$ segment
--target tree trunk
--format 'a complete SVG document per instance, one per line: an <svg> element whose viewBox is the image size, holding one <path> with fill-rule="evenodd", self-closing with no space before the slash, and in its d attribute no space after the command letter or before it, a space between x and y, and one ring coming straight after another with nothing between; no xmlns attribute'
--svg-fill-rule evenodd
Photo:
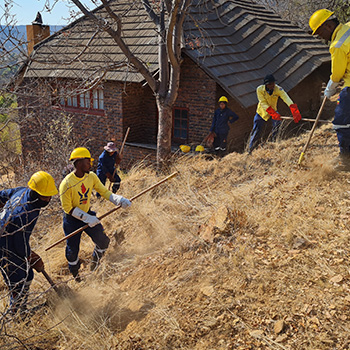
<svg viewBox="0 0 350 350"><path fill-rule="evenodd" d="M158 116L158 125L157 148L157 162L158 166L162 166L166 165L171 155L171 147L172 125L172 110L171 106L165 105L164 102L157 98Z"/></svg>

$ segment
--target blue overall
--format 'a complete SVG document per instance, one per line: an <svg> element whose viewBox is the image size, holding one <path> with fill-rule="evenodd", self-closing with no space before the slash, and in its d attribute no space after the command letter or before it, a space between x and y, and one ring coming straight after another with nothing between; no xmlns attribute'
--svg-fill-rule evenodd
<svg viewBox="0 0 350 350"><path fill-rule="evenodd" d="M117 157L117 152L114 152L112 156L105 149L99 157L96 173L103 185L104 184L105 185L107 177L107 173L113 174L115 170L115 164ZM120 178L116 172L115 171L114 177L112 181L110 181L114 183L113 187L114 187L113 193L116 193L120 186L121 179Z"/></svg>
<svg viewBox="0 0 350 350"><path fill-rule="evenodd" d="M93 227L89 227L84 230L92 240L96 244L93 252L93 256L99 260L107 249L109 245L110 240L104 232L103 226L99 224ZM80 243L82 232L76 235L75 235L67 240L66 251L66 258L68 262L68 266L71 273L76 274L80 267L79 255L78 257L79 251ZM64 214L63 225L64 232L66 236L73 232L86 225L83 221L79 220L68 214ZM89 210L88 214L92 215L96 215L96 213L90 210Z"/></svg>
<svg viewBox="0 0 350 350"><path fill-rule="evenodd" d="M222 150L222 151L226 150L227 138L229 130L229 126L228 123L232 123L238 120L239 118L236 113L234 113L230 108L225 107L224 109L219 108L215 110L211 127L209 132L215 132L216 136L214 139L214 146L215 150Z"/></svg>
<svg viewBox="0 0 350 350"><path fill-rule="evenodd" d="M340 152L341 154L350 155L350 87L345 87L341 92L338 99L337 104L335 111L335 116L333 122L333 127L336 131L339 144Z"/></svg>
<svg viewBox="0 0 350 350"><path fill-rule="evenodd" d="M266 124L266 122L257 112L254 118L253 127L251 134L249 146L249 151L252 151L258 144L261 137ZM272 140L276 140L277 134L282 121L272 119L272 132L271 136Z"/></svg>
<svg viewBox="0 0 350 350"><path fill-rule="evenodd" d="M11 307L14 309L25 306L28 295L29 288L34 276L33 271L28 261L31 251L29 243L30 236L36 224L40 211L40 206L38 206L36 201L31 198L31 190L24 187L0 191L0 202L4 207L1 213L0 218L1 235L0 242L0 268L6 284L9 288L11 293Z"/></svg>

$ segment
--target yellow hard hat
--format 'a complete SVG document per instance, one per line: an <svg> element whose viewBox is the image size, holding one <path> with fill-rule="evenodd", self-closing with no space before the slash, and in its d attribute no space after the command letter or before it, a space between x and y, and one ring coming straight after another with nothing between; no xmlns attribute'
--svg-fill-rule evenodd
<svg viewBox="0 0 350 350"><path fill-rule="evenodd" d="M182 152L187 153L190 151L191 147L187 145L181 145L179 146Z"/></svg>
<svg viewBox="0 0 350 350"><path fill-rule="evenodd" d="M317 30L321 25L327 21L329 17L330 17L335 13L327 9L320 9L313 13L309 20L309 25L313 32L312 33L313 36Z"/></svg>
<svg viewBox="0 0 350 350"><path fill-rule="evenodd" d="M204 151L204 147L202 145L198 145L195 150L197 152L203 152Z"/></svg>
<svg viewBox="0 0 350 350"><path fill-rule="evenodd" d="M42 171L38 171L32 175L28 183L28 187L39 194L39 195L46 196L52 196L57 194L58 192L57 188L56 188L54 180L52 176L46 172Z"/></svg>
<svg viewBox="0 0 350 350"><path fill-rule="evenodd" d="M91 156L91 155L88 149L84 147L78 147L73 150L70 156L69 160L82 159L86 158L90 158L92 162L94 160Z"/></svg>
<svg viewBox="0 0 350 350"><path fill-rule="evenodd" d="M224 102L228 103L228 100L226 96L221 96L218 102Z"/></svg>

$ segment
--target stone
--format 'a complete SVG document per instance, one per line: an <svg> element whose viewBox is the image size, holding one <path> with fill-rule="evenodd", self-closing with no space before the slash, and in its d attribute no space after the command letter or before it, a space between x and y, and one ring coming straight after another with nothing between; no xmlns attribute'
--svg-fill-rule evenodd
<svg viewBox="0 0 350 350"><path fill-rule="evenodd" d="M284 320L280 320L276 321L276 322L274 326L274 330L275 334L278 334L282 332L284 328L285 324L284 325Z"/></svg>
<svg viewBox="0 0 350 350"><path fill-rule="evenodd" d="M240 211L233 211L225 206L221 206L207 221L207 222L200 226L199 231L199 236L204 240L211 243L220 241L219 236L225 236L227 237L232 235L236 228L240 227L244 225L247 219L245 213Z"/></svg>

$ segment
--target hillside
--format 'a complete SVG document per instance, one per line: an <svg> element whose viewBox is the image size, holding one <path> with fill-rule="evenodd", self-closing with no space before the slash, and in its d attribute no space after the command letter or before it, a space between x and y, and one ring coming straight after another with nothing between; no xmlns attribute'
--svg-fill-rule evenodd
<svg viewBox="0 0 350 350"><path fill-rule="evenodd" d="M172 167L180 172L177 177L152 192L140 197L127 212L121 210L103 220L105 229L111 239L111 245L98 272L89 273L88 262L93 246L88 237L82 236L81 256L86 262L83 281L79 284L71 280L67 272L63 244L47 252L43 249L63 236L61 217L57 201L41 218L32 240L32 248L42 255L48 272L55 281L67 281L76 296L62 300L51 290L43 294L49 287L43 276L36 274L31 290L31 307L43 306L32 310L33 316L20 323L7 322L0 338L1 349L22 349L21 342L29 349L92 349L197 349L349 349L350 308L350 279L348 266L349 246L349 174L334 172L331 161L338 153L336 136L329 126L322 126L315 134L303 167L296 165L307 134L274 144L269 143L251 155L232 153L222 159L210 161L201 156L180 158ZM152 169L140 166L131 171L122 182L120 194L129 197L161 179ZM101 214L111 208L109 201L94 201L93 208ZM5 305L5 289L1 280L2 310Z"/></svg>

